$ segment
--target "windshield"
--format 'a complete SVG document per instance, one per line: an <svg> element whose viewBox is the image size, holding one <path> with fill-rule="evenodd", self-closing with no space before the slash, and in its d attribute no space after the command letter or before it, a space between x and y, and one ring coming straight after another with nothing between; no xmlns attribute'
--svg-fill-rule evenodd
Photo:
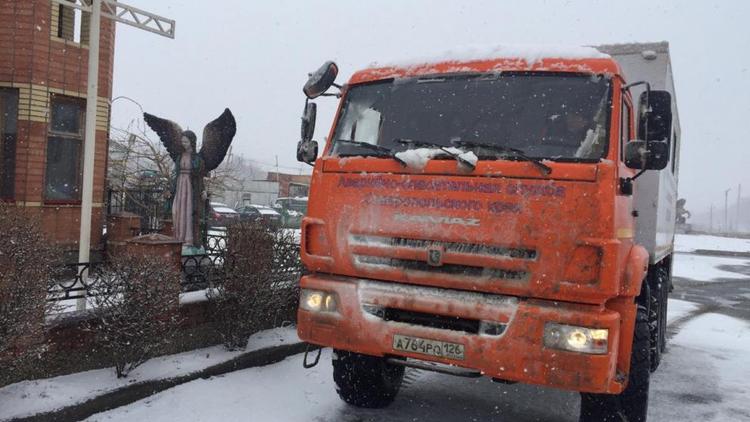
<svg viewBox="0 0 750 422"><path fill-rule="evenodd" d="M415 147L397 143L396 139L409 139L449 146L456 141L487 143L516 148L535 158L587 160L597 160L606 156L610 105L610 79L604 76L573 74L504 73L499 74L401 79L354 86L348 91L342 114L335 132L334 140L357 141L380 145L395 150L402 150ZM352 143L334 142L333 155L369 155L371 151ZM479 158L497 158L495 154Z"/></svg>

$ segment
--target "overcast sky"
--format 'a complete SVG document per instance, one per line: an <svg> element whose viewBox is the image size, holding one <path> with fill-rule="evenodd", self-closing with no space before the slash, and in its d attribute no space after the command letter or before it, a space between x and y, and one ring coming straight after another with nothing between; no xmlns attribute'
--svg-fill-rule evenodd
<svg viewBox="0 0 750 422"><path fill-rule="evenodd" d="M467 1L462 3L451 1L249 1L131 0L127 3L177 20L175 40L118 25L113 96L127 95L140 103L147 112L172 119L200 134L204 125L229 107L237 118L238 132L234 142L235 150L269 168L277 158L282 170L296 172L303 168L295 161L295 149L299 134L299 118L304 101L301 89L308 73L330 58L340 65L339 83L345 81L353 72L371 62L454 49L462 45L516 43L590 45L629 42L670 41L682 131L680 196L688 198L688 208L698 211L712 203L723 206L724 190L731 187L730 198L736 198L737 184L742 182L746 196L750 196L750 139L746 133L750 113L750 31L747 26L750 1L683 2L671 1ZM140 116L138 107L122 99L113 104L113 126L122 127ZM320 98L316 140L328 135L335 102L333 98Z"/></svg>

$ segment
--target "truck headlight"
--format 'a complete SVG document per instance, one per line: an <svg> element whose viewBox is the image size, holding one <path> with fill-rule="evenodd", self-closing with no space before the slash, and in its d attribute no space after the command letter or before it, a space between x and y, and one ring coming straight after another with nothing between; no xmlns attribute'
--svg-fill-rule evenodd
<svg viewBox="0 0 750 422"><path fill-rule="evenodd" d="M337 312L337 301L335 293L316 290L303 289L301 292L300 305L303 309L314 312Z"/></svg>
<svg viewBox="0 0 750 422"><path fill-rule="evenodd" d="M608 350L608 329L603 329L583 327L554 323L546 323L545 325L543 338L545 347L591 354L606 354Z"/></svg>

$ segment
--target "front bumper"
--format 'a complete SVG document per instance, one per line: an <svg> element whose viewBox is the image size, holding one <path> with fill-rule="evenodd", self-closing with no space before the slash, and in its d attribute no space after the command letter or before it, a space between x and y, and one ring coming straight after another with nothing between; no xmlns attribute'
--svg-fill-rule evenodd
<svg viewBox="0 0 750 422"><path fill-rule="evenodd" d="M523 300L511 297L332 276L309 275L302 278L300 287L337 293L338 312L312 312L302 309L298 309L298 336L309 343L376 356L400 356L443 363L481 371L484 375L505 380L542 385L583 392L620 393L625 385L615 379L620 333L620 314L601 306L558 303L533 299ZM365 311L362 304L401 310L508 324L501 335L472 334L467 332L385 320ZM607 354L593 355L546 348L542 343L545 322L609 329L608 350ZM407 352L397 351L392 348L393 338L396 334L461 344L465 346L464 360L459 361Z"/></svg>

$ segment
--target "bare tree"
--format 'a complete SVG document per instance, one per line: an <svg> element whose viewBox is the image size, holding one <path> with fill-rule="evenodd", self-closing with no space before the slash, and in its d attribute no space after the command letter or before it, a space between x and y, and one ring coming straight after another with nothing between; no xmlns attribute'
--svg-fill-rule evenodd
<svg viewBox="0 0 750 422"><path fill-rule="evenodd" d="M110 186L119 190L156 184L158 188L168 190L173 174L174 163L166 150L159 140L155 141L149 138L144 127L133 122L125 129L112 127L112 136L110 144L110 151L108 175Z"/></svg>

